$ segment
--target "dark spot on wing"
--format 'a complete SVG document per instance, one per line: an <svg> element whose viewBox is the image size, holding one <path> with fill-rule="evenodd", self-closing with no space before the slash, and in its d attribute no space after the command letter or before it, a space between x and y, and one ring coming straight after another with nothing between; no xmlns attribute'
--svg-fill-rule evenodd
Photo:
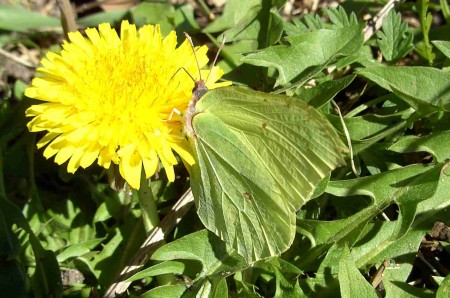
<svg viewBox="0 0 450 298"><path fill-rule="evenodd" d="M253 198L252 194L248 192L244 192L246 193L243 193L244 198L248 200L252 200Z"/></svg>
<svg viewBox="0 0 450 298"><path fill-rule="evenodd" d="M266 122L265 124L264 122L262 125L262 129L263 127L265 129L267 126Z"/></svg>

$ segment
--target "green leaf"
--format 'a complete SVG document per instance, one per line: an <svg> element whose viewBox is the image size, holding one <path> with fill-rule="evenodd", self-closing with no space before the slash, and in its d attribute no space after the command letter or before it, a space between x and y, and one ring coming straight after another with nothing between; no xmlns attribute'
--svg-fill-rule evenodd
<svg viewBox="0 0 450 298"><path fill-rule="evenodd" d="M319 108L327 103L336 96L336 94L348 86L354 79L356 75L350 75L342 78L325 82L319 85L312 88L298 88L295 93L300 98L314 107Z"/></svg>
<svg viewBox="0 0 450 298"><path fill-rule="evenodd" d="M244 281L238 280L236 278L236 274L235 276L236 291L238 296L238 297L247 298L261 298L262 296L258 294L255 290L255 288L252 284L243 282Z"/></svg>
<svg viewBox="0 0 450 298"><path fill-rule="evenodd" d="M194 260L200 262L203 268L196 276L193 284L188 293L192 293L201 292L204 297L222 297L226 296L227 291L225 278L230 275L247 267L247 262L234 250L229 247L218 237L206 230L202 230L188 235L176 240L161 247L153 253L152 259L160 261L181 260Z"/></svg>
<svg viewBox="0 0 450 298"><path fill-rule="evenodd" d="M32 281L34 290L36 295L42 297L61 297L62 290L61 273L54 252L49 250L44 249L25 218L18 208L2 196L0 196L0 210L2 210L3 216L9 226L16 225L28 233L31 246L33 251L36 264L35 272Z"/></svg>
<svg viewBox="0 0 450 298"><path fill-rule="evenodd" d="M440 0L440 4L442 13L448 25L450 22L450 7L448 1L449 0Z"/></svg>
<svg viewBox="0 0 450 298"><path fill-rule="evenodd" d="M309 220L299 219L296 224L303 230L311 232L310 238L314 241L313 246L303 258L299 260L300 268L310 269L310 265L315 263L318 257L323 254L332 244L337 243L339 248L345 245L353 246L359 240L369 221L376 216L385 208L393 203L397 203L401 206L405 204L408 208L401 208L400 218L395 222L389 222L390 226L376 238L372 235L373 244L361 248L361 252L356 255L362 255L354 260L359 267L369 262L381 262L386 258L397 254L387 254L388 247L397 248L402 248L398 239L404 236L405 231L411 224L411 216L402 217L404 214L417 214L416 206L420 204L420 200L425 200L434 196L436 189L440 185L435 175L440 173L440 167L427 167L420 165L416 165L385 172L377 175L342 181L329 181L326 192L343 198L349 204L363 196L370 196L373 201L370 205L357 213L345 219L329 221ZM323 269L334 264L341 254L338 250L335 255L327 254L329 260L325 260L320 264ZM419 245L422 234L420 230L418 235L412 235L418 239L417 243L411 240L404 243L413 250L418 248L410 243Z"/></svg>
<svg viewBox="0 0 450 298"><path fill-rule="evenodd" d="M257 29L256 31L255 25L260 25L256 20L261 11L262 7L260 3L252 6L247 9L243 8L239 9L239 14L244 13L240 17L235 15L237 22L229 29L223 33L230 37L230 41L246 40L251 39L256 39L256 35ZM204 31L208 32L208 26Z"/></svg>
<svg viewBox="0 0 450 298"><path fill-rule="evenodd" d="M390 62L394 62L399 60L402 58L413 49L413 35L409 31L406 23L402 22L400 13L396 13L392 9L384 20L382 26L382 31L377 31L377 43L382 53L385 60Z"/></svg>
<svg viewBox="0 0 450 298"><path fill-rule="evenodd" d="M230 0L226 4L222 15L204 29L204 32L212 33L224 31L230 28L236 27L238 24L242 24L238 27L242 30L241 26L245 24L250 24L255 18L257 14L262 7L261 0L252 0L248 1Z"/></svg>
<svg viewBox="0 0 450 298"><path fill-rule="evenodd" d="M352 140L362 140L369 139L379 134L384 132L393 127L393 125L400 123L409 116L410 116L413 110L406 110L395 113L385 115L369 114L353 117L345 117L344 120ZM327 115L327 117L334 125L334 126L340 130L342 130L342 125L340 120L338 116L332 115Z"/></svg>
<svg viewBox="0 0 450 298"><path fill-rule="evenodd" d="M291 20L291 23L285 22L283 24L283 29L286 35L289 36L294 36L302 34L308 32L308 29L299 19L295 18ZM304 16L309 16L308 14Z"/></svg>
<svg viewBox="0 0 450 298"><path fill-rule="evenodd" d="M306 25L306 29L310 29L309 30L309 31L312 31L320 29L326 29L326 24L322 22L321 17L318 15L314 15L308 14L304 16L303 20ZM306 31L302 33L304 33L308 31L308 30L304 30Z"/></svg>
<svg viewBox="0 0 450 298"><path fill-rule="evenodd" d="M368 297L379 298L379 297L376 291L365 279L359 271L354 262L352 256L348 247L344 247L339 264L339 277L340 289L341 297L345 298L358 297Z"/></svg>
<svg viewBox="0 0 450 298"><path fill-rule="evenodd" d="M421 137L415 136L406 136L402 138L397 142L389 147L388 149L393 151L402 153L413 152L418 152L422 151L427 152L431 154L435 157L436 161L440 163L444 162L450 158L450 131L444 131L442 132L433 133L429 135Z"/></svg>
<svg viewBox="0 0 450 298"><path fill-rule="evenodd" d="M450 41L433 41L432 43L448 58L450 59Z"/></svg>
<svg viewBox="0 0 450 298"><path fill-rule="evenodd" d="M193 140L196 153L196 163L192 169L191 185L196 201L198 214L205 226L231 245L250 262L281 254L291 245L295 235L295 212L310 199L316 185L334 168L343 163L342 154L346 149L334 129L322 115L304 102L286 96L274 95L238 88L229 87L213 90L204 95L196 106L196 114L193 119L193 126L196 136Z"/></svg>
<svg viewBox="0 0 450 298"><path fill-rule="evenodd" d="M450 178L441 173L441 166L433 167L427 171L410 178L400 175L399 180L395 180L395 175L390 174L392 180L391 184L396 185L397 190L392 195L399 204L401 211L399 218L395 221L383 222L377 222L361 234L360 239L353 248L352 252L356 263L358 267L380 264L384 259L394 259L396 264L390 268L385 269L385 273L391 280L396 276L395 280L405 281L408 276L415 254L420 245L422 239L437 218L446 216L449 204L447 196ZM380 181L371 187L386 188L386 184ZM420 169L415 166L404 168L405 173ZM357 190L362 194L366 190ZM375 176L383 177L381 173ZM436 178L437 173L441 175ZM380 209L384 209L381 204Z"/></svg>
<svg viewBox="0 0 450 298"><path fill-rule="evenodd" d="M443 298L450 297L450 274L446 276L446 277L440 285L437 292L436 297L437 298Z"/></svg>
<svg viewBox="0 0 450 298"><path fill-rule="evenodd" d="M87 262L88 267L93 270L93 272L98 279L100 284L104 286L109 285L117 276L131 257L137 250L142 242L145 238L145 233L142 220L132 213L129 213L126 220L123 225L113 227L110 232L111 236L108 242L104 244L101 251L95 255L92 259ZM86 259L78 258L82 263Z"/></svg>
<svg viewBox="0 0 450 298"><path fill-rule="evenodd" d="M226 2L223 14L203 30L207 33L219 32L226 30L224 33L227 37L227 41L235 41L234 45L228 45L223 48L222 52L222 56L226 58L221 64L228 73L226 78L257 88L261 88L261 82L269 81L267 72L248 65L243 65L242 59L244 54L250 52L270 46L279 40L283 31L283 20L277 11L285 0L272 1L254 0L245 1L231 0Z"/></svg>
<svg viewBox="0 0 450 298"><path fill-rule="evenodd" d="M0 257L1 261L0 266L0 289L2 290L2 294L6 297L21 297L25 296L25 284L26 280L24 268L21 265L17 255L19 247L17 236L12 232L11 225L7 220L7 214L4 214L4 210L0 207ZM1 197L0 200L4 200Z"/></svg>
<svg viewBox="0 0 450 298"><path fill-rule="evenodd" d="M314 31L320 29L325 29L331 27L321 20L320 15L306 14L303 17L303 22L298 19L293 18L292 23L285 22L284 27L285 32L289 36L296 36L305 33L309 31ZM325 8L325 11L328 16L331 23L332 23L331 28L336 29L359 25L356 15L353 12L348 16L343 7L333 8L335 7Z"/></svg>
<svg viewBox="0 0 450 298"><path fill-rule="evenodd" d="M384 277L383 281L383 285L386 291L386 298L405 298L416 297L429 298L436 297L432 291L425 289L415 287L405 282L394 281L390 281ZM448 296L443 297L449 297Z"/></svg>
<svg viewBox="0 0 450 298"><path fill-rule="evenodd" d="M28 87L28 84L20 80L17 80L14 85L14 97L20 101L24 99L24 92L27 87Z"/></svg>
<svg viewBox="0 0 450 298"><path fill-rule="evenodd" d="M414 108L419 111L421 106L429 107L436 107L441 104L447 104L450 100L450 89L448 83L450 80L450 73L437 69L429 67L414 67L380 66L360 69L356 70L358 74L367 78L382 87L390 91L394 92Z"/></svg>
<svg viewBox="0 0 450 298"><path fill-rule="evenodd" d="M173 21L175 18L175 10L172 4L165 2L143 2L131 8L130 12L133 19L133 22L139 26L142 26L146 24L160 24L161 28L161 32L166 36L173 28Z"/></svg>
<svg viewBox="0 0 450 298"><path fill-rule="evenodd" d="M273 44L278 41L281 36L283 29L283 20L278 13L278 10L286 0L276 1L248 0L248 1L231 0L226 2L223 14L212 23L205 28L203 32L211 33L225 31L228 41L234 41L253 40L257 41L256 46L253 50L266 47Z"/></svg>
<svg viewBox="0 0 450 298"><path fill-rule="evenodd" d="M57 257L58 262L63 262L68 259L74 257L82 256L84 254L89 252L98 245L105 239L103 238L99 238L97 239L92 239L79 243L75 243L69 246L62 251Z"/></svg>
<svg viewBox="0 0 450 298"><path fill-rule="evenodd" d="M57 18L45 16L41 14L24 9L20 8L16 8L5 4L0 4L0 29L11 31L24 31L32 29L36 29L44 27L56 27L61 26L60 20Z"/></svg>
<svg viewBox="0 0 450 298"><path fill-rule="evenodd" d="M400 103L394 105L396 112L392 112L392 107L387 107L377 108L377 114L372 114L368 113L361 116L353 116L364 110L359 108L345 115L344 120L350 136L352 140L353 153L367 162L367 156L371 152L380 155L386 154L378 149L385 150L385 146L379 143L382 140L388 141L393 138L397 138L397 135L407 128L408 123L415 113L414 109L410 108L401 101L393 93L388 96L395 99ZM342 133L345 132L340 119L337 115L325 114L331 123ZM377 159L373 156L368 156L373 162L374 158L378 163L385 161Z"/></svg>
<svg viewBox="0 0 450 298"><path fill-rule="evenodd" d="M222 276L224 272L227 272L226 276L247 266L247 262L233 250L225 245L218 237L206 230L202 230L188 235L174 241L163 246L154 252L152 256L152 260L167 261L176 259L187 260L194 260L198 261L202 264L203 269L197 279L213 275Z"/></svg>
<svg viewBox="0 0 450 298"><path fill-rule="evenodd" d="M424 40L415 47L418 53L427 59L430 65L432 64L435 57L435 55L432 51L432 47L429 40L429 34L433 20L433 17L431 13L427 13L429 4L429 0L417 0L416 4L416 8L418 13Z"/></svg>
<svg viewBox="0 0 450 298"><path fill-rule="evenodd" d="M301 297L303 293L302 292L299 286L297 277L303 272L292 264L278 257L275 257L268 260L259 262L254 265L254 268L260 268L275 275L276 290L274 297Z"/></svg>
<svg viewBox="0 0 450 298"><path fill-rule="evenodd" d="M124 10L120 9L121 10L114 10L110 11L91 14L78 20L77 21L78 24L85 26L95 27L104 22L109 23L113 25L116 24L120 24L121 20L123 20L126 15L128 12L128 10Z"/></svg>
<svg viewBox="0 0 450 298"><path fill-rule="evenodd" d="M197 31L199 30L199 26L196 21L195 19L194 12L192 5L186 4L179 7L175 9L175 15L174 24L178 32L190 32Z"/></svg>
<svg viewBox="0 0 450 298"><path fill-rule="evenodd" d="M173 261L167 261L160 263L145 269L133 275L126 280L130 282L133 281L149 277L154 276L171 273L176 274L182 274L185 270L185 266L186 265L181 262Z"/></svg>
<svg viewBox="0 0 450 298"><path fill-rule="evenodd" d="M341 5L337 8L331 7L326 9L326 13L327 13L330 20L333 25L332 28L342 28L354 26L358 25L358 21L356 16L354 12L352 12L349 16Z"/></svg>
<svg viewBox="0 0 450 298"><path fill-rule="evenodd" d="M246 63L259 66L274 67L278 70L278 77L275 86L283 85L294 80L299 81L307 72L308 68L320 65L322 70L331 60L336 58L349 55L358 50L362 46L363 40L363 35L360 26L353 26L344 28L332 30L326 29L322 29L292 37L287 38L291 46L282 45L270 47L259 52L247 55L242 59Z"/></svg>
<svg viewBox="0 0 450 298"><path fill-rule="evenodd" d="M165 286L156 287L150 290L139 296L137 297L142 298L152 298L169 297L174 298L179 297L183 297L184 292L186 291L186 287L183 285L163 285Z"/></svg>

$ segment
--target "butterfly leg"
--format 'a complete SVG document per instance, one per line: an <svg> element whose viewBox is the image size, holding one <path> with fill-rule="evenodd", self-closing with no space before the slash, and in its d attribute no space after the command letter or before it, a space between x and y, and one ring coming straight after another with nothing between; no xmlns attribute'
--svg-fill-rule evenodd
<svg viewBox="0 0 450 298"><path fill-rule="evenodd" d="M176 114L181 117L182 115L182 114L177 108L173 108L168 118L168 121L171 121L174 115L175 114Z"/></svg>

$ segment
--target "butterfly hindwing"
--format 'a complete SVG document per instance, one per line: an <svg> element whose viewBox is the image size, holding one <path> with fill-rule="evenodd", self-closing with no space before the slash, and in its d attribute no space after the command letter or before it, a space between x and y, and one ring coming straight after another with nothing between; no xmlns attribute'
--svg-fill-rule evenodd
<svg viewBox="0 0 450 298"><path fill-rule="evenodd" d="M198 213L206 227L221 237L225 242L237 244L238 252L249 260L255 260L263 256L269 256L279 253L279 248L273 249L273 243L284 243L283 239L292 238L291 231L284 228L295 223L295 215L292 209L282 200L278 200L280 195L274 181L268 177L260 170L263 166L248 148L244 147L238 137L212 114L205 114L195 120L195 128L201 130L201 135L197 135L196 149L198 160L193 169L193 180L191 184L194 195L197 199ZM278 219L272 222L274 218Z"/></svg>

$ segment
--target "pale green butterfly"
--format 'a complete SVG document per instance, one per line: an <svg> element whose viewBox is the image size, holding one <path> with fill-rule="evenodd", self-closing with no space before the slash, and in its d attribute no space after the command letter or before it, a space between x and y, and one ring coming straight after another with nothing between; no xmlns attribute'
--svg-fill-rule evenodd
<svg viewBox="0 0 450 298"><path fill-rule="evenodd" d="M296 229L296 213L302 205L310 199L317 184L336 167L344 163L342 155L347 149L332 126L322 114L301 100L282 95L269 94L238 87L228 87L207 91L204 82L200 80L196 84L187 113L186 123L189 139L194 149L196 162L191 169L191 185L200 219L206 227L235 249L250 262L280 254L288 249L294 240Z"/></svg>

